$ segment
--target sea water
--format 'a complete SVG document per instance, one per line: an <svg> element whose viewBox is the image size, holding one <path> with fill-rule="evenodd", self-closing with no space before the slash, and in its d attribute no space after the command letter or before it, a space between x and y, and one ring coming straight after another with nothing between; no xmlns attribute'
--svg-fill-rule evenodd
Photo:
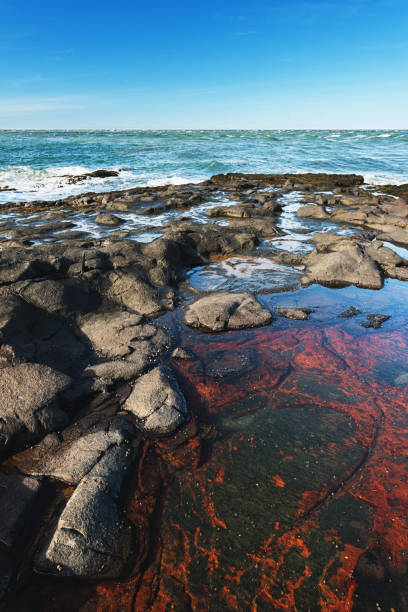
<svg viewBox="0 0 408 612"><path fill-rule="evenodd" d="M42 131L2 130L0 134L0 187L9 186L17 191L0 191L0 202L20 201L36 199L55 199L86 191L104 191L129 188L140 185L180 184L205 180L214 174L232 172L276 173L293 172L359 173L371 184L408 183L408 130L331 131L301 130L167 130L150 131L130 130L68 130ZM74 185L68 183L67 175L81 174L100 168L111 169L119 171L118 177L104 179L92 178Z"/></svg>

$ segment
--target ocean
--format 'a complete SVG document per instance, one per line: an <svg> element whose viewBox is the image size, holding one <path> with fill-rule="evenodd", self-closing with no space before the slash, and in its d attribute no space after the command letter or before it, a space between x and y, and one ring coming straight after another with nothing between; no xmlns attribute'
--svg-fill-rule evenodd
<svg viewBox="0 0 408 612"><path fill-rule="evenodd" d="M330 131L300 130L179 130L142 131L138 130L70 130L40 131L3 130L0 134L0 187L8 186L16 191L0 191L0 203L38 199L53 199L87 191L97 192L128 188L139 185L179 184L204 180L215 174L230 172L255 172L268 173L301 172L354 173L364 174L366 182L371 184L408 183L408 130ZM69 184L65 175L81 174L100 168L119 170L119 177L103 179L93 178L75 185Z"/></svg>

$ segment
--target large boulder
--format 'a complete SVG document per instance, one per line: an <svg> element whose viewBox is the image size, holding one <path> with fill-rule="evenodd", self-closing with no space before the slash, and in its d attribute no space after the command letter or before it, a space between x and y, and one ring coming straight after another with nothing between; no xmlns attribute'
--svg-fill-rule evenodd
<svg viewBox="0 0 408 612"><path fill-rule="evenodd" d="M371 289L380 289L383 283L381 274L375 262L357 245L353 244L349 244L339 250L327 253L319 253L315 251L307 257L307 276L302 280L306 284L314 282L327 286L338 287L350 285L356 285L357 287Z"/></svg>
<svg viewBox="0 0 408 612"><path fill-rule="evenodd" d="M272 313L263 307L251 293L215 293L210 295L203 297L187 307L184 317L184 321L188 326L216 332L228 330L248 328L256 327L266 325L272 320Z"/></svg>
<svg viewBox="0 0 408 612"><path fill-rule="evenodd" d="M0 454L21 449L27 445L39 440L47 433L59 429L67 424L67 414L60 408L58 396L63 391L71 384L71 378L47 366L36 363L23 363L13 366L5 367L0 370Z"/></svg>
<svg viewBox="0 0 408 612"><path fill-rule="evenodd" d="M136 424L142 432L153 435L164 436L172 433L185 421L187 413L187 407L185 399L173 374L168 367L160 366L138 379L135 384L132 391L125 404L124 408L136 417Z"/></svg>

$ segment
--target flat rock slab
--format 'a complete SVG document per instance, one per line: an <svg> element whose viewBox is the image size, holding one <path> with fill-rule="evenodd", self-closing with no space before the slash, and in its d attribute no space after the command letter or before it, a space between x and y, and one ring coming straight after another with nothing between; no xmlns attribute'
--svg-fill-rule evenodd
<svg viewBox="0 0 408 612"><path fill-rule="evenodd" d="M0 454L10 449L17 450L28 444L38 440L47 433L53 431L67 424L67 415L59 408L58 394L65 390L71 383L71 378L44 365L32 363L25 363L10 367L6 367L0 370L0 396L1 400L0 413Z"/></svg>
<svg viewBox="0 0 408 612"><path fill-rule="evenodd" d="M185 421L187 413L187 407L185 399L171 370L165 366L161 366L154 369L137 380L130 395L123 407L136 417L138 427L142 432L153 435L164 436L172 433Z"/></svg>
<svg viewBox="0 0 408 612"><path fill-rule="evenodd" d="M260 304L252 294L248 293L215 293L200 299L187 307L184 317L184 321L188 326L205 330L218 332L228 330L258 327L268 324L272 319L272 314Z"/></svg>

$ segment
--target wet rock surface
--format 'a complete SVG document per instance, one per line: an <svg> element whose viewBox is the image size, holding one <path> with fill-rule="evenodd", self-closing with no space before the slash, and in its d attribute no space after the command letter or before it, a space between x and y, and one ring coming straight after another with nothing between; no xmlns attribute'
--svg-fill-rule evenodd
<svg viewBox="0 0 408 612"><path fill-rule="evenodd" d="M9 218L0 227L0 592L5 610L108 609L163 610L170 603L176 609L239 609L308 609L347 610L351 602L404 610L406 591L406 457L406 303L402 280L408 280L408 210L405 190L390 186L372 194L358 175L228 175L218 175L203 184L130 189L120 192L74 196L57 201L4 205ZM277 274L284 267L295 281L293 294L256 297L251 290L201 292L190 283L192 268L202 269L248 255ZM314 317L305 303L320 307Z"/></svg>

